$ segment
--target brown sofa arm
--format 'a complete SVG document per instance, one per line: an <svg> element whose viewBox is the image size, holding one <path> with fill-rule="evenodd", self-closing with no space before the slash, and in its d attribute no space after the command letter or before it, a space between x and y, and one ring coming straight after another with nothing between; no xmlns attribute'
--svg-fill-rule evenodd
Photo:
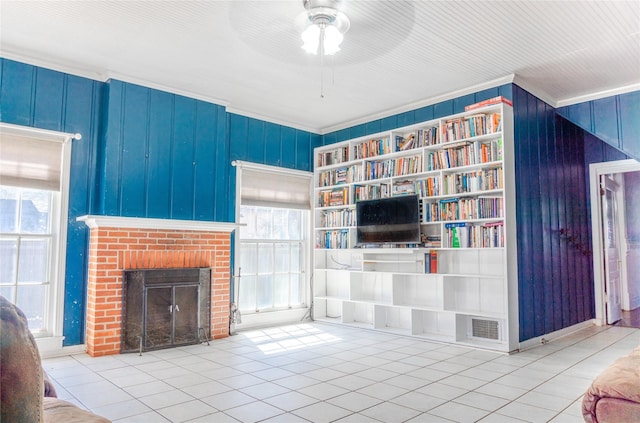
<svg viewBox="0 0 640 423"><path fill-rule="evenodd" d="M582 410L584 420L588 423L597 423L614 422L618 423L631 422L640 422L640 346L630 354L618 359L598 376L593 382L583 397Z"/></svg>

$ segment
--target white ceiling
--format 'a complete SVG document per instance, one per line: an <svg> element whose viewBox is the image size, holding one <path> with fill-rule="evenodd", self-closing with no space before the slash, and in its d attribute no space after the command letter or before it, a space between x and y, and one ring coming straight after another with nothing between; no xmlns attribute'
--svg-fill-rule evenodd
<svg viewBox="0 0 640 423"><path fill-rule="evenodd" d="M276 1L105 1L24 1L0 0L1 56L99 80L114 78L222 104L232 112L321 133L428 104L487 87L514 81L556 107L640 88L640 1L368 1L346 0L344 10L351 22L340 52L321 63L320 57L308 55L301 49L299 17L303 10L302 0Z"/></svg>

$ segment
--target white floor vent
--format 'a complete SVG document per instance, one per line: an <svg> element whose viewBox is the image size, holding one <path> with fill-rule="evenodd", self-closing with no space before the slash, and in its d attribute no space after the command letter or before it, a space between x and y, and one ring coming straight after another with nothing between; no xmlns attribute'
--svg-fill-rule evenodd
<svg viewBox="0 0 640 423"><path fill-rule="evenodd" d="M489 320L473 318L471 319L472 327L472 337L495 340L500 340L500 333L499 322L494 320Z"/></svg>

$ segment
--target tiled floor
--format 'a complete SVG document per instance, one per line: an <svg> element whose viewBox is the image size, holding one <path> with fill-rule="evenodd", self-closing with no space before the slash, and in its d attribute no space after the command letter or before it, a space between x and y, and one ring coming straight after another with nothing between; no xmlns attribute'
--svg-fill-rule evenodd
<svg viewBox="0 0 640 423"><path fill-rule="evenodd" d="M622 318L614 325L618 326L629 327L640 328L640 307L633 310L627 311L623 310L621 314L622 314Z"/></svg>
<svg viewBox="0 0 640 423"><path fill-rule="evenodd" d="M319 323L305 323L241 333L212 343L144 353L93 358L83 355L45 359L43 364L53 381L59 396L118 422L321 422L487 422L582 422L580 401L591 380L608 365L640 344L640 329L617 327L592 327L514 355L508 355L424 341L412 338Z"/></svg>

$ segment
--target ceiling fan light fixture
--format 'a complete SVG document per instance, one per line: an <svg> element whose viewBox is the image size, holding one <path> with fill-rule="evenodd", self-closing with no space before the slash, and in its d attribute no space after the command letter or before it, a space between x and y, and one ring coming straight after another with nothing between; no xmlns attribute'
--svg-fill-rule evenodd
<svg viewBox="0 0 640 423"><path fill-rule="evenodd" d="M345 14L337 9L342 0L303 0L303 4L307 12L308 27L302 32L301 37L303 41L303 49L308 53L317 55L319 50L321 55L333 55L340 50L340 45L344 38L344 34L349 28L349 20Z"/></svg>

